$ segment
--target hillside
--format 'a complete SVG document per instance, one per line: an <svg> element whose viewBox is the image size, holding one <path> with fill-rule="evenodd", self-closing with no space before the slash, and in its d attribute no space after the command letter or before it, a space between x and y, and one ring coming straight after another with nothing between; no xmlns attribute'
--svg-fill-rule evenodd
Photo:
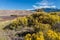
<svg viewBox="0 0 60 40"><path fill-rule="evenodd" d="M12 40L60 40L60 16L58 15L56 14L58 13L52 13L54 14L43 12L35 12L32 14L27 16L21 17L19 17L11 21L11 23L10 23L3 28L3 30L7 33L9 38Z"/></svg>
<svg viewBox="0 0 60 40"><path fill-rule="evenodd" d="M0 10L0 16L5 16L16 15L27 15L33 12L29 11L21 10Z"/></svg>

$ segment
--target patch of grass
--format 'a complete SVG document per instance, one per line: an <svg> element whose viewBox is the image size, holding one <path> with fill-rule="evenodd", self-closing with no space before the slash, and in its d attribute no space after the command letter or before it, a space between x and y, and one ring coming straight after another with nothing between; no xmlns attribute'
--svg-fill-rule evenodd
<svg viewBox="0 0 60 40"><path fill-rule="evenodd" d="M0 22L0 40L8 40L8 37L6 35L5 31L2 29L11 22L9 21L3 21L5 22Z"/></svg>

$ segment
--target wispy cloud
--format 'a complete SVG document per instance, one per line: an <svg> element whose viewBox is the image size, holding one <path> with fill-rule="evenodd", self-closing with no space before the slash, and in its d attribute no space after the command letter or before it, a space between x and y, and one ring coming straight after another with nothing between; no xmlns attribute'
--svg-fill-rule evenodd
<svg viewBox="0 0 60 40"><path fill-rule="evenodd" d="M35 9L40 8L56 8L56 7L53 2L51 3L52 2L48 2L48 0L42 0L41 2L37 2L35 6L34 4L33 6Z"/></svg>
<svg viewBox="0 0 60 40"><path fill-rule="evenodd" d="M56 6L52 5L54 6L47 6L49 5L43 6L38 6L34 5L32 6L36 9L43 8L56 8Z"/></svg>
<svg viewBox="0 0 60 40"><path fill-rule="evenodd" d="M25 9L28 10L35 10L32 8L30 9Z"/></svg>

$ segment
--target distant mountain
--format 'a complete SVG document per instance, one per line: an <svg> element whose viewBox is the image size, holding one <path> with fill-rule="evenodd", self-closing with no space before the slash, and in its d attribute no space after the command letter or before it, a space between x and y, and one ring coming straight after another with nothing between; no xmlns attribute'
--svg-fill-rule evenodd
<svg viewBox="0 0 60 40"><path fill-rule="evenodd" d="M60 12L60 9L54 8L43 8L39 9L35 9L31 11L39 11L37 10L41 11L50 12Z"/></svg>
<svg viewBox="0 0 60 40"><path fill-rule="evenodd" d="M60 9L54 8L43 8L42 10L46 12L59 12L60 10Z"/></svg>

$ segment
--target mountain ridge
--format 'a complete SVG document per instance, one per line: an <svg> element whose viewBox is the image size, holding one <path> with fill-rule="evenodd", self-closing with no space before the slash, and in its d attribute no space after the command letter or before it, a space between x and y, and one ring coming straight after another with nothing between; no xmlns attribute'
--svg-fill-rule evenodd
<svg viewBox="0 0 60 40"><path fill-rule="evenodd" d="M33 11L37 11L38 10L46 12L60 12L60 9L56 8L42 8L38 9L31 10Z"/></svg>

